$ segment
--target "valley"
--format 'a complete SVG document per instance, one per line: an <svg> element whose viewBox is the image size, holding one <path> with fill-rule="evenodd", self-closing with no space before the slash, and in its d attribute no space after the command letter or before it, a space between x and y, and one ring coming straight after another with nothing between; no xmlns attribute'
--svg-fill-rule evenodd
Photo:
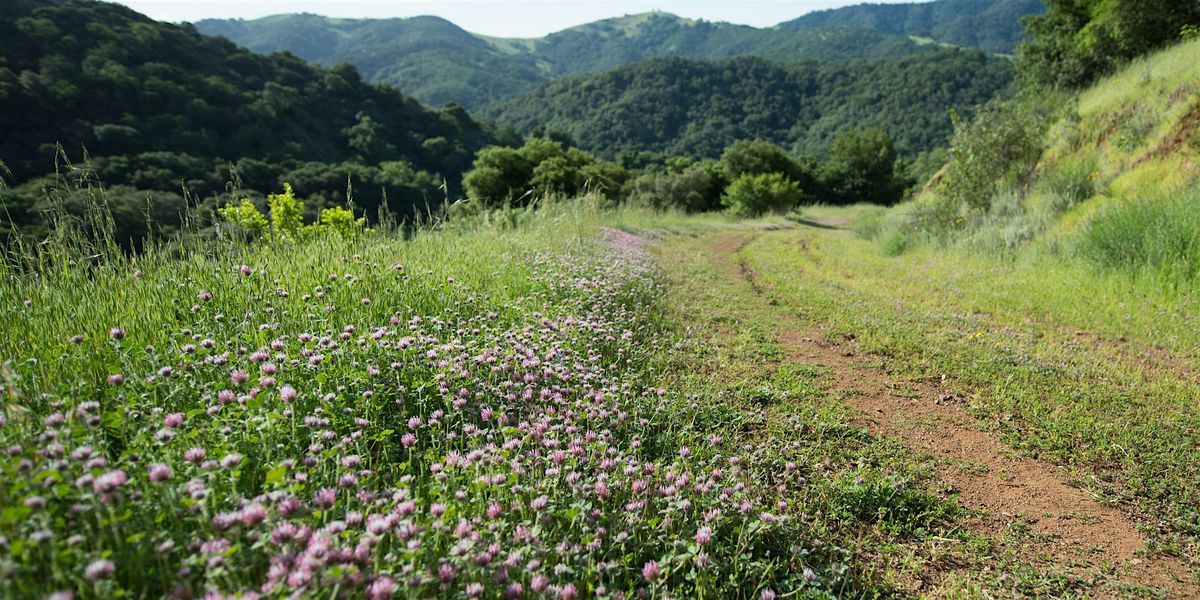
<svg viewBox="0 0 1200 600"><path fill-rule="evenodd" d="M946 0L838 6L758 27L664 12L617 15L531 38L471 33L442 16L342 18L305 13L234 19L252 7L208 7L195 24L139 14L139 0L9 0L0 19L0 554L0 599L633 598L1194 598L1200 589L1200 88L1200 4L1170 0Z"/></svg>

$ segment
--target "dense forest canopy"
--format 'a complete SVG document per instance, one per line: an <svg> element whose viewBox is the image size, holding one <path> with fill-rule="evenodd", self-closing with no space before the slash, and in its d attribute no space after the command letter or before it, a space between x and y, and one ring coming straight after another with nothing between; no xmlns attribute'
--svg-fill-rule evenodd
<svg viewBox="0 0 1200 600"><path fill-rule="evenodd" d="M703 60L753 55L782 62L806 59L835 60L894 57L930 53L936 48L903 37L862 29L786 30L697 21L657 12L601 20L534 39L523 40L480 37L437 17L419 17L404 19L336 19L306 14L281 15L252 20L203 20L195 25L202 33L225 36L249 49L262 52L290 51L307 60L327 65L346 62L356 65L367 80L389 84L433 106L453 101L472 109L516 96L546 81L572 74L605 70L652 58L674 56Z"/></svg>
<svg viewBox="0 0 1200 600"><path fill-rule="evenodd" d="M0 158L12 172L8 184L26 182L56 171L57 143L68 159L81 166L86 151L97 177L121 195L123 190L160 190L163 201L178 203L182 186L199 198L224 191L234 162L244 186L263 192L277 190L286 176L304 196L319 198L310 207L344 201L348 182L357 186L360 206L373 214L386 193L390 209L402 214L439 199L443 177L453 189L479 149L498 140L457 105L433 111L392 88L365 83L351 64L320 68L289 54L260 55L238 47L225 39L201 35L191 26L156 22L119 5L85 0L11 0L0 25ZM6 193L7 210L36 222L41 183ZM145 206L147 195L130 191L128 203Z"/></svg>
<svg viewBox="0 0 1200 600"><path fill-rule="evenodd" d="M1041 0L941 0L930 2L885 4L869 3L811 12L797 19L781 24L781 28L800 29L831 28L866 29L894 35L923 37L959 46L977 48L998 53L1011 53L1024 36L1021 21L1023 17L1042 13L1046 8Z"/></svg>
<svg viewBox="0 0 1200 600"><path fill-rule="evenodd" d="M761 138L781 144L796 154L824 155L837 135L848 130L876 127L889 133L901 155L912 157L943 144L951 132L950 109L965 110L1007 90L1014 72L1008 61L991 58L981 52L950 49L891 61L804 62L781 64L757 58L740 58L721 61L699 61L676 58L656 59L601 73L574 76L546 84L529 94L482 111L484 115L527 131L542 127L567 132L583 149L611 159L625 153L658 152L696 157L716 157L735 140Z"/></svg>

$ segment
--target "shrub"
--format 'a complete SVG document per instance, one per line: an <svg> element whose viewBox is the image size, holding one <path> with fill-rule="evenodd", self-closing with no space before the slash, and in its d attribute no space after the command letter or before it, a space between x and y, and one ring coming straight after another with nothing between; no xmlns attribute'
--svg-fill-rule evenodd
<svg viewBox="0 0 1200 600"><path fill-rule="evenodd" d="M721 209L721 199L724 181L716 173L702 165L693 165L680 172L656 173L648 173L643 175L635 182L633 191L630 196L630 202L658 210L675 209L691 212L701 212Z"/></svg>
<svg viewBox="0 0 1200 600"><path fill-rule="evenodd" d="M289 183L284 183L284 194L272 194L268 196L271 229L270 234L273 239L297 239L301 237L303 225L303 215L304 203L295 198L292 187Z"/></svg>
<svg viewBox="0 0 1200 600"><path fill-rule="evenodd" d="M283 194L273 194L268 196L269 217L263 215L249 199L242 199L239 204L229 204L218 209L218 214L250 238L264 237L273 241L296 241L306 239L312 235L333 234L344 239L353 239L367 231L365 218L355 218L352 210L342 207L330 207L322 209L319 214L319 222L305 226L303 217L304 203L296 198L291 185L285 182Z"/></svg>
<svg viewBox="0 0 1200 600"><path fill-rule="evenodd" d="M516 149L503 147L489 147L480 151L473 164L473 169L464 175L463 184L469 197L490 206L501 206L508 202L514 195L521 195L528 189L534 166Z"/></svg>
<svg viewBox="0 0 1200 600"><path fill-rule="evenodd" d="M740 217L755 217L771 212L783 212L798 205L802 196L799 184L779 173L767 173L755 175L743 175L735 180L726 189L721 201L731 212Z"/></svg>
<svg viewBox="0 0 1200 600"><path fill-rule="evenodd" d="M319 226L322 230L332 233L343 239L353 239L365 232L366 218L355 218L352 211L343 207L330 207L321 210Z"/></svg>
<svg viewBox="0 0 1200 600"><path fill-rule="evenodd" d="M952 113L955 131L951 141L950 160L940 184L940 192L951 202L976 211L987 212L998 189L1019 187L1029 180L1041 152L1041 140L1043 131L1054 112L1048 99L1031 98L1022 101L998 100L985 105L971 120L965 120Z"/></svg>
<svg viewBox="0 0 1200 600"><path fill-rule="evenodd" d="M849 131L838 136L831 146L829 160L822 171L822 179L830 200L844 204L867 202L882 204L894 204L901 199L910 182L897 171L897 153L889 136L880 129L869 129L861 131Z"/></svg>
<svg viewBox="0 0 1200 600"><path fill-rule="evenodd" d="M244 233L255 237L266 235L269 225L267 219L248 198L243 198L238 205L229 204L218 209L218 213L221 217Z"/></svg>
<svg viewBox="0 0 1200 600"><path fill-rule="evenodd" d="M761 140L739 140L727 147L721 155L720 162L728 178L732 180L746 174L755 175L770 173L781 173L795 180L799 179L799 165L780 147L770 142Z"/></svg>

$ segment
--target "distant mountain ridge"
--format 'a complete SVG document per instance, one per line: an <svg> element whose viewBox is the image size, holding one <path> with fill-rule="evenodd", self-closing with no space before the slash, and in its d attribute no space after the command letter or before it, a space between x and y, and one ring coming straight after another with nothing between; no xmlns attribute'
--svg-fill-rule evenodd
<svg viewBox="0 0 1200 600"><path fill-rule="evenodd" d="M1011 53L1024 36L1020 17L1045 12L1045 6L1041 0L939 0L931 2L886 4L861 4L812 12L796 19L780 24L781 28L800 30L821 29L833 27L871 30L893 35L925 37L960 46L977 48L997 53Z"/></svg>
<svg viewBox="0 0 1200 600"><path fill-rule="evenodd" d="M454 101L472 109L513 97L560 76L611 69L647 59L671 56L698 59L718 59L749 55L785 62L807 59L837 60L894 57L928 53L936 47L899 36L863 29L805 29L761 28L686 19L659 12L613 18L582 25L534 39L491 38L472 34L437 16L399 19L337 19L308 14L279 15L252 20L205 20L194 24L202 34L223 36L253 51L268 53L283 50L327 67L344 61L355 65L368 81L387 83L432 106Z"/></svg>

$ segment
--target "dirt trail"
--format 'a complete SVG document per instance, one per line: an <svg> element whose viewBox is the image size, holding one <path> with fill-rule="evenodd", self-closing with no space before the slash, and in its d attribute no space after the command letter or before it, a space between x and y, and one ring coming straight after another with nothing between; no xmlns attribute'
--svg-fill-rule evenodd
<svg viewBox="0 0 1200 600"><path fill-rule="evenodd" d="M1145 543L1133 520L1118 509L1096 502L1088 493L1069 484L1067 474L1051 464L1018 455L995 436L980 430L960 400L939 386L940 381L901 381L860 363L853 342L831 345L820 330L775 307L764 298L761 310L778 312L778 339L793 360L826 367L832 391L863 414L860 424L874 433L901 439L910 448L936 456L938 478L952 487L964 507L984 510L983 516L970 520L971 529L987 534L1001 534L1017 526L1041 535L1025 536L1020 553L1027 563L1064 570L1103 583L1086 592L1095 597L1107 597L1127 586L1153 586L1165 588L1171 598L1200 598L1200 587L1190 580L1188 567L1180 561L1166 556L1138 556ZM765 291L751 269L736 258L736 253L754 239L752 235L731 234L713 238L711 259L716 271L749 285L761 297ZM922 580L927 590L939 582Z"/></svg>

